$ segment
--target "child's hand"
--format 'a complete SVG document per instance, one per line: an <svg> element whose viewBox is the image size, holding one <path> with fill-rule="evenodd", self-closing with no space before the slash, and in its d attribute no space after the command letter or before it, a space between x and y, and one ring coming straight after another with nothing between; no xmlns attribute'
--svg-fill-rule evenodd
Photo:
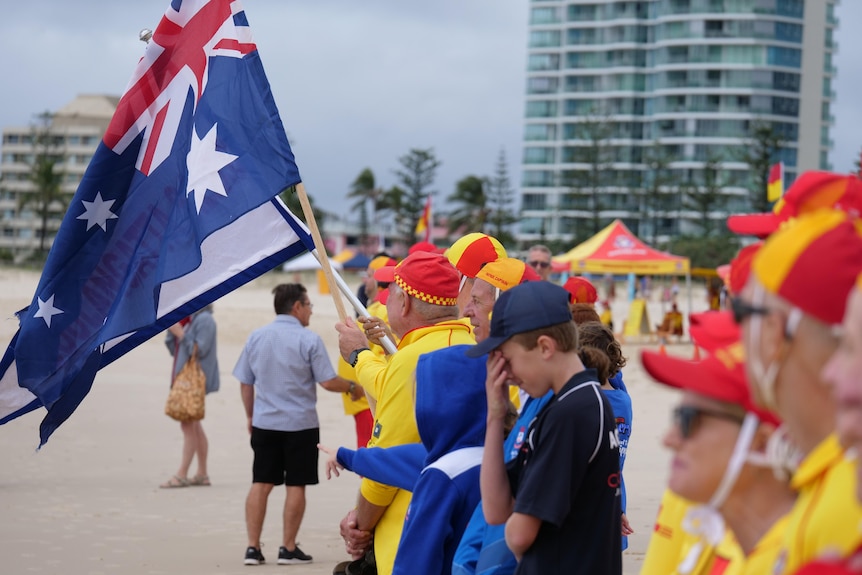
<svg viewBox="0 0 862 575"><path fill-rule="evenodd" d="M634 531L629 522L625 513L621 514L621 532L623 536L627 536L632 535Z"/></svg>
<svg viewBox="0 0 862 575"><path fill-rule="evenodd" d="M504 420L508 412L508 406L510 402L507 380L510 378L507 369L507 362L499 351L494 351L489 354L487 367L486 388L488 407L488 420Z"/></svg>
<svg viewBox="0 0 862 575"><path fill-rule="evenodd" d="M325 469L327 480L331 479L332 473L338 478L340 475L339 470L343 470L345 468L337 462L337 449L328 448L321 444L317 444L318 449L328 456L325 462Z"/></svg>

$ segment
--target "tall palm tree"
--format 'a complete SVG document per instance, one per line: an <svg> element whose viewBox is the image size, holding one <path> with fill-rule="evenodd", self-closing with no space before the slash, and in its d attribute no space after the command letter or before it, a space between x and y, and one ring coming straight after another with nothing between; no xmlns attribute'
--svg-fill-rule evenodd
<svg viewBox="0 0 862 575"><path fill-rule="evenodd" d="M471 175L457 182L456 191L446 199L457 206L449 215L448 227L450 234L465 226L469 228L471 232L483 232L486 222L491 211L488 205L488 198L486 192L487 179Z"/></svg>
<svg viewBox="0 0 862 575"><path fill-rule="evenodd" d="M33 186L33 192L19 195L18 208L19 212L27 206L34 205L40 219L39 236L39 254L45 255L50 214L63 214L66 210L70 195L62 190L64 172L57 168L61 165L62 155L58 147L56 135L51 130L53 115L47 111L37 116L38 122L32 129L33 152L33 163L28 177Z"/></svg>
<svg viewBox="0 0 862 575"><path fill-rule="evenodd" d="M351 189L347 197L356 200L351 207L354 210L359 210L360 224L360 239L363 244L369 234L369 228L372 223L375 229L379 229L377 218L377 213L380 207L379 204L383 195L384 191L376 186L375 177L370 168L365 168L357 177L351 185ZM369 200L371 203L373 214L370 223L368 215L368 204Z"/></svg>
<svg viewBox="0 0 862 575"><path fill-rule="evenodd" d="M413 237L414 227L412 223L407 192L403 189L397 186L393 186L383 192L378 205L380 210L391 213L393 217L397 231L408 245L413 242Z"/></svg>

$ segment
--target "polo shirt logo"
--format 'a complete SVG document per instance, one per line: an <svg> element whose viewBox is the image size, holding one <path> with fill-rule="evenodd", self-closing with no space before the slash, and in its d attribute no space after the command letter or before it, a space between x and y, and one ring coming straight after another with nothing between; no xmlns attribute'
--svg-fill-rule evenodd
<svg viewBox="0 0 862 575"><path fill-rule="evenodd" d="M382 428L382 425L378 422L376 422L373 431L373 437L379 439Z"/></svg>

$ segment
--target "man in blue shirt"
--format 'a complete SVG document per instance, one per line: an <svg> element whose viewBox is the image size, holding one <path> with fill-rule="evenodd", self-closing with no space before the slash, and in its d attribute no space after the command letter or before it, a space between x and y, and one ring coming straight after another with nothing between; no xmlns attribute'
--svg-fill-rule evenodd
<svg viewBox="0 0 862 575"><path fill-rule="evenodd" d="M246 518L248 541L244 564L256 565L266 562L260 550L260 539L268 497L274 485L286 484L286 497L284 507L283 543L279 550L278 564L310 563L313 558L296 547L296 538L305 510L305 486L318 483L318 462L319 422L316 410L317 383L329 391L350 393L354 398L363 392L360 386L337 376L320 337L307 328L313 310L306 288L300 284L282 284L273 289L276 316L275 321L251 333L232 374L241 382L241 391L254 453L253 482L246 501Z"/></svg>

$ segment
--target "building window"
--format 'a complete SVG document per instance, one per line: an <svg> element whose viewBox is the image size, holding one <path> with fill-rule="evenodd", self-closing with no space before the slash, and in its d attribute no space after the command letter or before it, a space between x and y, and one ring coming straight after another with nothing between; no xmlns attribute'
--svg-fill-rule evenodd
<svg viewBox="0 0 862 575"><path fill-rule="evenodd" d="M772 97L772 113L778 115L798 117L799 113L799 100L795 98Z"/></svg>
<svg viewBox="0 0 862 575"><path fill-rule="evenodd" d="M556 7L542 7L540 8L533 8L531 11L530 24L535 25L560 23L560 10Z"/></svg>
<svg viewBox="0 0 862 575"><path fill-rule="evenodd" d="M775 39L780 41L796 43L802 43L802 25L783 22L775 22Z"/></svg>
<svg viewBox="0 0 862 575"><path fill-rule="evenodd" d="M528 59L528 70L531 71L558 70L560 63L560 57L556 54L531 54Z"/></svg>
<svg viewBox="0 0 862 575"><path fill-rule="evenodd" d="M555 149L551 147L527 147L524 151L523 164L553 164L555 161Z"/></svg>
<svg viewBox="0 0 862 575"><path fill-rule="evenodd" d="M795 92L799 93L800 88L800 74L784 72L773 72L773 82L772 87L774 90Z"/></svg>
<svg viewBox="0 0 862 575"><path fill-rule="evenodd" d="M556 136L556 126L553 124L530 124L526 126L524 139L528 141L543 141L554 140Z"/></svg>
<svg viewBox="0 0 862 575"><path fill-rule="evenodd" d="M522 210L544 210L546 207L547 194L524 194L522 201Z"/></svg>
<svg viewBox="0 0 862 575"><path fill-rule="evenodd" d="M522 187L553 187L554 183L554 172L549 170L525 170L522 175Z"/></svg>
<svg viewBox="0 0 862 575"><path fill-rule="evenodd" d="M802 18L804 11L804 0L777 0L776 13L778 15L796 18Z"/></svg>
<svg viewBox="0 0 862 575"><path fill-rule="evenodd" d="M801 68L801 50L797 49L771 46L767 48L767 63L770 65L797 68Z"/></svg>
<svg viewBox="0 0 862 575"><path fill-rule="evenodd" d="M528 79L527 88L527 92L530 94L544 94L557 92L559 83L558 78L552 77L532 77Z"/></svg>
<svg viewBox="0 0 862 575"><path fill-rule="evenodd" d="M526 117L555 117L557 114L557 101L551 101L541 100L539 101L531 101L527 102L526 111Z"/></svg>
<svg viewBox="0 0 862 575"><path fill-rule="evenodd" d="M557 47L561 45L561 31L531 31L529 39L529 46L534 48L549 47Z"/></svg>

